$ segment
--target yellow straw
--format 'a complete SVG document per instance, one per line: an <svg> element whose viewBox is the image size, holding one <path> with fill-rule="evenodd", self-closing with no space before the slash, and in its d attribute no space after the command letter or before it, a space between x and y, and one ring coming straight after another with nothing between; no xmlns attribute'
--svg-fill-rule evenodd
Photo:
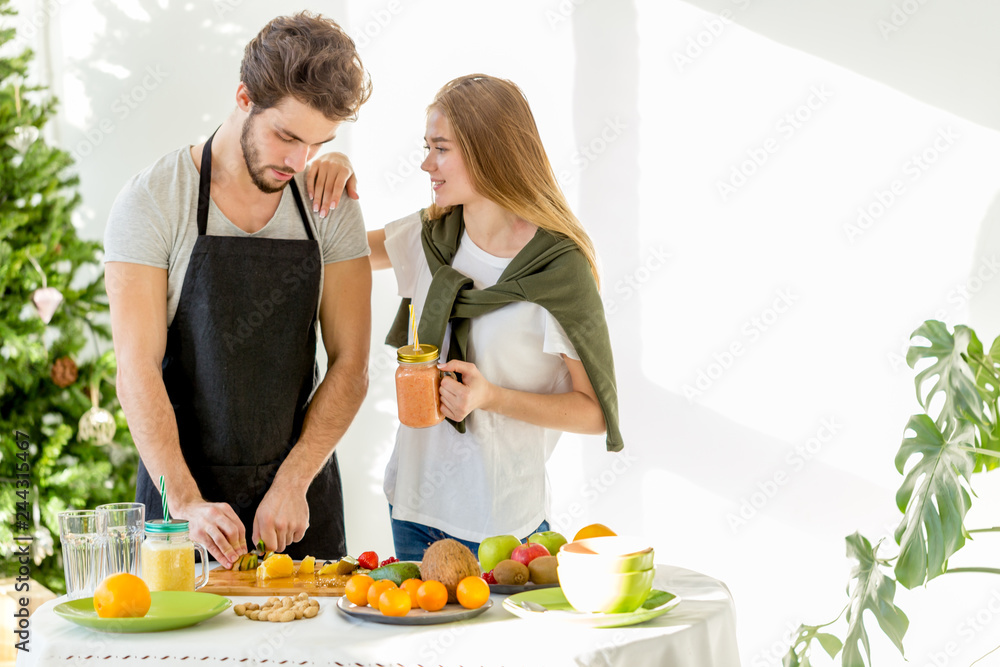
<svg viewBox="0 0 1000 667"><path fill-rule="evenodd" d="M420 347L417 333L417 329L416 322L414 314L414 308L411 302L409 306L410 319L411 329L412 329L414 350L419 352Z"/></svg>

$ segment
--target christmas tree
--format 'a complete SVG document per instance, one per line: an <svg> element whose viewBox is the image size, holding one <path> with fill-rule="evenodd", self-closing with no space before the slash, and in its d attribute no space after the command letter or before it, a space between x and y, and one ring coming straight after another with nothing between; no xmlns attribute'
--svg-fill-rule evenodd
<svg viewBox="0 0 1000 667"><path fill-rule="evenodd" d="M100 260L101 244L79 238L70 216L79 202L70 154L46 143L40 132L55 110L56 102L43 88L25 83L33 53L27 49L11 55L15 31L10 26L14 12L8 0L0 0L0 55L0 96L0 367L0 545L4 566L1 576L16 576L21 564L11 555L25 544L31 549L31 577L58 593L65 590L59 546L57 515L61 510L93 508L102 503L133 500L137 455L114 391L115 365L107 319L108 308Z"/></svg>

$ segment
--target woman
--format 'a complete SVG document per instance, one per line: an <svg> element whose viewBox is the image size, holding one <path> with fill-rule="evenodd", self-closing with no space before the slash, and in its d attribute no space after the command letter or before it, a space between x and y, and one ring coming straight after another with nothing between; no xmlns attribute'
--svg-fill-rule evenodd
<svg viewBox="0 0 1000 667"><path fill-rule="evenodd" d="M595 434L608 432L607 447L615 452L623 447L617 427L617 397L610 344L599 292L594 248L557 185L528 104L519 88L512 82L484 75L469 75L445 84L428 108L423 169L429 175L435 203L429 207L368 234L373 269L393 268L401 296L413 302L421 342L436 344L448 360L439 368L459 375L441 379L441 412L450 420L424 430L400 426L383 485L389 504L397 559L420 560L426 547L436 540L451 536L475 550L484 538L509 533L521 539L548 528L545 465L562 431ZM386 342L397 347L409 343L403 307ZM321 161L307 180L322 183L335 167Z"/></svg>

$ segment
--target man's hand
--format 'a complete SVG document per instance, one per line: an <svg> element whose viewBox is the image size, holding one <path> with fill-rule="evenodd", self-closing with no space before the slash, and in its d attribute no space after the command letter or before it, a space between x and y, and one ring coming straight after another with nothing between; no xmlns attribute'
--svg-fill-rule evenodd
<svg viewBox="0 0 1000 667"><path fill-rule="evenodd" d="M283 552L290 545L301 540L309 526L309 508L306 498L306 490L293 485L282 484L277 478L259 505L254 520L252 539L255 544L262 539L266 549L278 553Z"/></svg>
<svg viewBox="0 0 1000 667"><path fill-rule="evenodd" d="M461 382L450 376L442 378L440 387L441 411L447 417L455 421L460 421L475 409L486 408L494 400L496 387L485 379L474 363L456 360L452 360L439 366L440 370L460 373L462 377Z"/></svg>
<svg viewBox="0 0 1000 667"><path fill-rule="evenodd" d="M329 211L335 209L339 202L345 187L349 197L356 200L360 198L357 192L357 178L349 159L343 153L327 153L315 159L308 167L305 179L309 199L313 202L313 212L319 212L321 218L325 218Z"/></svg>
<svg viewBox="0 0 1000 667"><path fill-rule="evenodd" d="M186 519L190 524L191 539L204 545L210 554L225 568L230 568L238 557L248 552L245 540L245 527L229 504L209 502L201 500L177 508L172 514L175 518Z"/></svg>

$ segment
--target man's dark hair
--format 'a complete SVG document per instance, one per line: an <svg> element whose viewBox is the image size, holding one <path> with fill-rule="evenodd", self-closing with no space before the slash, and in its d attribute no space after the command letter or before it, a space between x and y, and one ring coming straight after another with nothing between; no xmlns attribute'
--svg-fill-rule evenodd
<svg viewBox="0 0 1000 667"><path fill-rule="evenodd" d="M337 23L318 14L304 11L294 15L278 17L269 22L246 46L240 72L240 77L257 112L273 107L286 97L292 97L319 111L330 120L354 120L360 107L371 95L371 81L362 64L354 42Z"/></svg>

